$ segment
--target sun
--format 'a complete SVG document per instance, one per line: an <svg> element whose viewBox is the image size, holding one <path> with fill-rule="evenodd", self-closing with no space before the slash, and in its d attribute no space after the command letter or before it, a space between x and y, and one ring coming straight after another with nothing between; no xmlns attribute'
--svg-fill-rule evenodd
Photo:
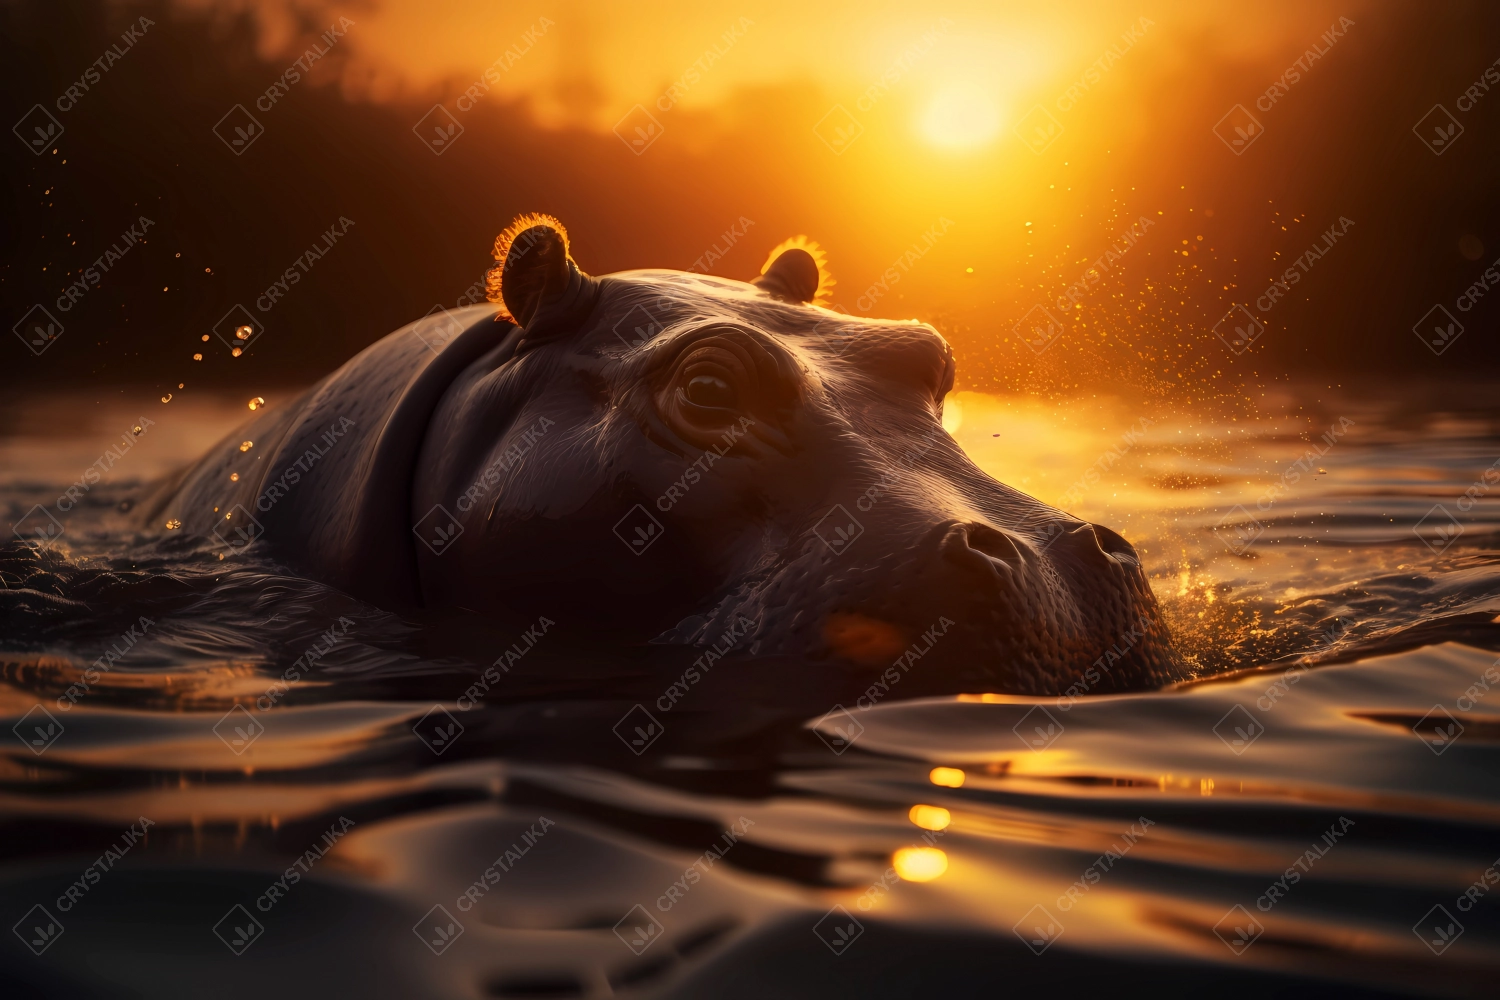
<svg viewBox="0 0 1500 1000"><path fill-rule="evenodd" d="M975 148L986 144L995 138L1000 131L1002 115L998 104L984 89L972 84L949 85L936 93L923 114L919 129L929 142L941 148L958 150Z"/></svg>

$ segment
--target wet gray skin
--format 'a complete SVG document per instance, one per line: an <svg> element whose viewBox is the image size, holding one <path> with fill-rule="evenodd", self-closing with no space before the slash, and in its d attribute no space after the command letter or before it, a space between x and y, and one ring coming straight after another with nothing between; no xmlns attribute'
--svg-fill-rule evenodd
<svg viewBox="0 0 1500 1000"><path fill-rule="evenodd" d="M175 518L234 553L243 545L384 607L450 608L523 622L543 617L611 644L665 643L743 657L793 658L847 676L850 691L906 697L937 692L1094 693L1146 688L1177 679L1179 664L1135 550L1116 531L1075 518L993 479L976 467L941 426L943 400L955 380L954 353L928 324L857 318L812 305L820 273L807 251L787 249L754 284L659 269L589 277L569 257L564 235L543 224L523 232L508 248L499 281L509 323L494 304L436 314L385 337L288 405L259 416L163 489L146 514L151 525Z"/></svg>

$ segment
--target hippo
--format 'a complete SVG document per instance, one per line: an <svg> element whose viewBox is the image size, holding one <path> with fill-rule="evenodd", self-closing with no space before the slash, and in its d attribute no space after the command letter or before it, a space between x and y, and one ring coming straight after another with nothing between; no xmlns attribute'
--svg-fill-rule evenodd
<svg viewBox="0 0 1500 1000"><path fill-rule="evenodd" d="M831 280L821 248L802 237L778 247L752 282L669 270L635 270L594 277L573 261L565 226L547 215L518 218L496 241L486 304L434 312L373 344L289 404L265 410L168 483L144 509L155 530L168 522L211 540L229 558L248 549L384 609L458 609L470 614L557 623L604 643L705 648L721 656L795 658L812 668L847 672L859 686L882 674L907 694L991 691L1037 696L1133 690L1179 680L1182 669L1135 549L1114 530L1071 516L986 476L942 428L943 401L955 383L955 353L930 324L862 318L829 307Z"/></svg>

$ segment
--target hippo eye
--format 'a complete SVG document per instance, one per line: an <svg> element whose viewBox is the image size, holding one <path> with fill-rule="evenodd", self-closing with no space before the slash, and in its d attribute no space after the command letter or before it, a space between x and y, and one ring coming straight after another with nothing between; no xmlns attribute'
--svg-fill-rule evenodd
<svg viewBox="0 0 1500 1000"><path fill-rule="evenodd" d="M688 401L700 406L710 408L733 408L737 398L734 389L726 380L714 375L698 375L690 379L684 393Z"/></svg>

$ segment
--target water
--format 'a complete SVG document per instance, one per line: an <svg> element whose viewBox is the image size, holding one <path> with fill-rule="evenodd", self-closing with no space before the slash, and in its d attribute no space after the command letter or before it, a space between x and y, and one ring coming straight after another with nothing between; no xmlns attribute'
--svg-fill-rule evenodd
<svg viewBox="0 0 1500 1000"><path fill-rule="evenodd" d="M671 654L600 657L557 629L442 613L404 620L245 555L231 558L167 528L137 535L126 526L144 483L204 449L248 413L243 404L47 402L6 413L0 459L8 524L57 495L112 444L133 443L63 517L60 539L0 547L4 631L0 691L4 778L0 916L20 929L0 944L0 978L15 996L862 996L1054 994L1136 987L1233 995L1491 995L1499 964L1500 831L1500 566L1495 547L1500 511L1500 422L1480 391L1348 393L1302 387L1297 416L1266 420L1092 397L1047 403L960 393L948 421L973 458L1002 480L1116 528L1137 544L1197 681L1168 692L1090 698L1085 663L1073 699L1030 699L983 692L830 711L835 699L796 664L730 664L674 690L685 663Z"/></svg>

